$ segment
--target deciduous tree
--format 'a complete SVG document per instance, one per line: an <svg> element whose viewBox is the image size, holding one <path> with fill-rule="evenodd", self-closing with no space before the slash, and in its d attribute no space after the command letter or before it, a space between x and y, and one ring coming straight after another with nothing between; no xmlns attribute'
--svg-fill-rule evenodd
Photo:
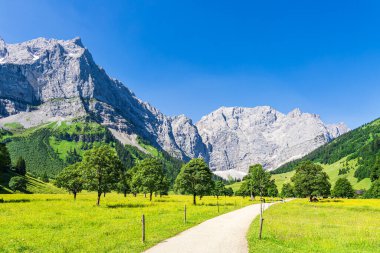
<svg viewBox="0 0 380 253"><path fill-rule="evenodd" d="M84 180L82 174L83 168L80 163L76 163L71 165L70 165L62 170L58 175L56 179L55 183L58 187L66 189L69 192L73 193L74 197L74 200L76 200L77 193L81 192L83 190L84 184Z"/></svg>
<svg viewBox="0 0 380 253"><path fill-rule="evenodd" d="M295 192L297 196L304 197L309 197L309 200L312 201L314 197L321 196L325 197L329 195L331 186L327 173L323 171L323 168L319 165L314 164L310 161L306 161L297 166L295 175L291 179L294 184Z"/></svg>
<svg viewBox="0 0 380 253"><path fill-rule="evenodd" d="M96 191L98 196L97 201L98 206L100 202L101 195L111 191L111 190L116 188L116 185L120 177L120 173L122 170L122 164L117 155L114 149L106 145L101 146L85 152L82 163L83 171L83 176L85 184L85 189L92 191Z"/></svg>
<svg viewBox="0 0 380 253"><path fill-rule="evenodd" d="M350 182L345 178L339 178L336 182L332 191L332 195L335 197L342 198L350 198L354 197L355 193L353 188Z"/></svg>
<svg viewBox="0 0 380 253"><path fill-rule="evenodd" d="M223 182L219 180L217 180L214 185L213 191L213 195L217 197L218 200L219 196L224 195L226 188L225 190L225 186Z"/></svg>
<svg viewBox="0 0 380 253"><path fill-rule="evenodd" d="M294 186L290 183L285 183L282 188L281 195L281 197L285 198L288 197L295 197L295 195Z"/></svg>
<svg viewBox="0 0 380 253"><path fill-rule="evenodd" d="M132 177L132 182L137 185L139 185L141 191L149 194L150 201L152 200L152 196L154 192L159 192L163 188L164 172L164 167L163 162L156 158L146 158L138 164L136 166L135 172Z"/></svg>
<svg viewBox="0 0 380 253"><path fill-rule="evenodd" d="M212 177L212 173L208 166L202 158L196 158L191 160L181 168L181 170L175 181L175 187L176 191L183 193L188 193L193 195L193 204L196 205L196 195L204 195L210 192L212 188L213 184Z"/></svg>

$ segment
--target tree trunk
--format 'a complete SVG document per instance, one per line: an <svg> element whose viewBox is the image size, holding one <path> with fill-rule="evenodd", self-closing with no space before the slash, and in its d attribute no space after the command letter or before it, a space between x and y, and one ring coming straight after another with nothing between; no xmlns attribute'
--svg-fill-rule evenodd
<svg viewBox="0 0 380 253"><path fill-rule="evenodd" d="M146 193L144 193L144 198L146 198Z"/></svg>
<svg viewBox="0 0 380 253"><path fill-rule="evenodd" d="M106 192L104 192L104 198L106 196Z"/></svg>
<svg viewBox="0 0 380 253"><path fill-rule="evenodd" d="M73 193L74 196L74 200L76 200L76 198L77 192L75 190Z"/></svg>
<svg viewBox="0 0 380 253"><path fill-rule="evenodd" d="M128 196L127 195L127 191L125 189L124 191L124 197Z"/></svg>
<svg viewBox="0 0 380 253"><path fill-rule="evenodd" d="M196 194L194 192L193 197L193 204L196 205Z"/></svg>
<svg viewBox="0 0 380 253"><path fill-rule="evenodd" d="M152 197L153 193L151 191L150 193L150 201L152 201Z"/></svg>
<svg viewBox="0 0 380 253"><path fill-rule="evenodd" d="M135 197L137 197L137 193L134 192L133 195Z"/></svg>
<svg viewBox="0 0 380 253"><path fill-rule="evenodd" d="M312 201L313 196L310 196L309 198L309 202L313 202Z"/></svg>
<svg viewBox="0 0 380 253"><path fill-rule="evenodd" d="M101 192L98 192L97 205L98 207L100 204Z"/></svg>

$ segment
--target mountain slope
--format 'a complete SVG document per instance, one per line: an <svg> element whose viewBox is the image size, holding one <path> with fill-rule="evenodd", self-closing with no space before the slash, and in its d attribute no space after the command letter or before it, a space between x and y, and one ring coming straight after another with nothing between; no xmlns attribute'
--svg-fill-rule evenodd
<svg viewBox="0 0 380 253"><path fill-rule="evenodd" d="M285 115L269 107L241 108L221 108L204 117L196 124L183 115L172 117L166 116L154 107L138 98L122 83L109 77L103 69L95 63L90 53L83 45L79 38L65 41L52 39L40 38L16 44L8 44L0 39L0 127L19 129L33 135L29 143L19 136L14 136L8 146L14 157L21 149L30 159L30 164L36 156L36 161L45 156L50 158L39 166L42 172L50 168L49 173L56 174L64 164L68 147L74 148L81 153L81 148L71 140L57 139L56 132L45 125L88 119L102 127L122 144L136 147L136 152L151 152L173 156L184 161L197 157L202 157L209 163L212 170L225 178L229 175L236 177L242 177L252 163L262 163L266 169L273 169L284 163L300 157L347 131L343 124L325 125L317 115L305 113L295 110ZM177 160L173 159L173 163L177 165ZM56 152L57 148L64 153ZM33 155L32 152L41 152Z"/></svg>
<svg viewBox="0 0 380 253"><path fill-rule="evenodd" d="M90 115L98 122L115 132L115 136L126 144L136 145L136 137L140 136L148 141L153 145L168 152L175 157L186 160L193 157L203 157L207 160L207 152L196 129L191 120L167 117L150 105L140 100L125 86L120 82L110 78L102 68L95 64L90 53L83 45L79 38L67 41L40 38L17 44L7 44L0 39L0 116L8 118L0 121L0 125L9 122L18 122L27 128L58 120L82 117ZM182 120L183 127L177 127L177 120Z"/></svg>
<svg viewBox="0 0 380 253"><path fill-rule="evenodd" d="M212 169L223 170L232 170L238 172L246 172L250 164L260 163L267 169L271 170L286 162L299 158L349 130L343 124L331 125L325 125L320 119L318 115L303 113L298 109L293 110L290 114L285 115L268 106L262 106L253 108L229 107L223 107L202 118L196 125L202 138L206 145L210 154L210 165Z"/></svg>
<svg viewBox="0 0 380 253"><path fill-rule="evenodd" d="M358 182L370 176L370 172L376 160L380 155L380 119L377 119L345 134L311 152L302 158L298 160L285 164L272 173L278 174L285 173L293 170L301 161L310 160L314 162L323 164L327 167L334 167L336 173L340 173L340 176L353 175Z"/></svg>

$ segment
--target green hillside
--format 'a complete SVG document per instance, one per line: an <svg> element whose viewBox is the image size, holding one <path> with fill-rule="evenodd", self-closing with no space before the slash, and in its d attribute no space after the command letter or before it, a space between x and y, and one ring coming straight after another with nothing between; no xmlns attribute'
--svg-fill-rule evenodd
<svg viewBox="0 0 380 253"><path fill-rule="evenodd" d="M127 169L132 167L138 162L146 157L153 156L160 158L165 164L167 175L172 183L179 172L182 165L181 161L170 156L167 152L157 149L139 137L140 145L147 150L146 154L134 146L121 144L111 133L108 129L93 121L87 118L83 118L71 121L55 122L28 129L25 129L21 126L15 123L6 124L5 129L0 129L0 138L1 142L6 143L13 166L19 157L23 157L26 163L27 171L31 177L27 179L34 184L38 184L32 180L32 177L39 178L46 175L50 178L54 178L62 169L70 164L80 161L84 152L97 146L105 144L109 145L115 149L119 157ZM2 191L7 191L7 184L10 178L5 177L0 184L2 187ZM52 191L44 191L40 191L47 193ZM45 186L39 188L44 189ZM30 192L37 192L35 190Z"/></svg>
<svg viewBox="0 0 380 253"><path fill-rule="evenodd" d="M26 193L44 193L49 194L64 193L66 192L62 189L56 187L52 184L50 183L46 183L40 180L35 178L28 175L24 176L25 180L26 178L27 184ZM15 176L19 176L21 175L14 173L16 172L9 171L7 172L0 172L0 194L3 194L14 193L8 186L9 179Z"/></svg>
<svg viewBox="0 0 380 253"><path fill-rule="evenodd" d="M345 166L345 159L332 164L320 164L324 169L325 172L329 175L330 181L333 187L338 178L343 177L347 178L350 182L353 185L354 189L369 189L371 182L369 178L364 179L359 181L355 176L355 167L356 161L352 160L348 163L352 166L348 173L339 175L339 169ZM294 170L286 173L276 174L272 175L272 178L275 179L278 189L281 190L284 183L289 183L292 176L293 176L295 172Z"/></svg>
<svg viewBox="0 0 380 253"><path fill-rule="evenodd" d="M273 174L280 174L275 176L278 180L278 182L287 181L291 173L299 163L306 160L310 160L323 166L329 175L332 182L334 183L338 177L346 177L354 184L356 189L363 188L367 188L369 184L369 178L371 170L376 160L380 155L380 118L370 123L366 124L343 135L337 138L331 142L320 147L314 151L300 159L283 165L273 172Z"/></svg>

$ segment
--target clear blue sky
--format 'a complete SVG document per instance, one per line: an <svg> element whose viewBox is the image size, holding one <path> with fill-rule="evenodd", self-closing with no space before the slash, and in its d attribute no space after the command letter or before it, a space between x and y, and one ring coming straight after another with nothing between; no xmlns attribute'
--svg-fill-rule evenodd
<svg viewBox="0 0 380 253"><path fill-rule="evenodd" d="M268 0L252 1L141 1L37 1L0 0L0 36L10 43L19 42L38 37L68 39L79 36L92 53L96 62L105 68L110 75L122 81L141 98L149 102L168 115L185 114L195 120L221 106L246 106L269 105L285 113L296 107L304 111L320 114L327 123L343 121L353 128L380 116L380 1L314 1L272 1Z"/></svg>

